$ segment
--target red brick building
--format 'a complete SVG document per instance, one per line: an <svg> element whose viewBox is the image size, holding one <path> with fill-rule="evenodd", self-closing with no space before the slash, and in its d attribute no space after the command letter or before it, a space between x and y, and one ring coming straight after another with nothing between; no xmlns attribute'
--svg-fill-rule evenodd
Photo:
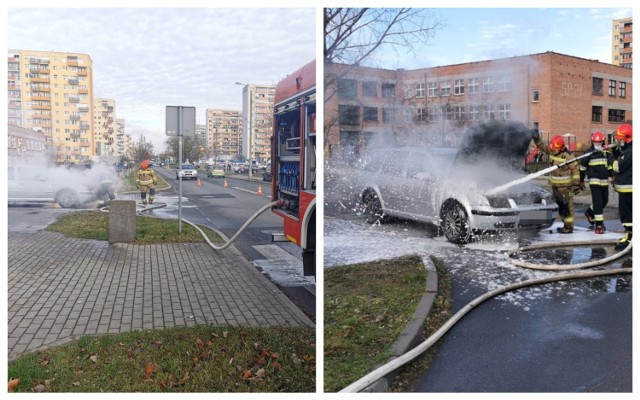
<svg viewBox="0 0 640 400"><path fill-rule="evenodd" d="M414 70L390 70L334 64L325 67L325 147L329 154L353 154L366 147L386 144L456 146L464 133L470 126L493 119L519 121L531 128L537 127L543 132L550 135L571 133L579 144L587 144L592 132L599 131L609 134L621 123L632 123L632 70L602 62L551 52L532 55Z"/></svg>

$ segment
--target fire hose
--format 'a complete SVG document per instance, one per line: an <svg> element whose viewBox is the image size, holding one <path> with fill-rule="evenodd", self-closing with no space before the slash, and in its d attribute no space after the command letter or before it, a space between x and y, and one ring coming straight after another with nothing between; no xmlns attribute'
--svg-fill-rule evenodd
<svg viewBox="0 0 640 400"><path fill-rule="evenodd" d="M360 392L373 384L380 379L414 359L429 349L465 315L484 301L501 294L525 287L566 280L579 279L632 273L631 268L618 268L618 269L572 272L518 282L500 287L486 293L476 298L467 304L455 314L442 326L427 339L406 353L394 359L378 368L344 388L339 392ZM621 257L628 253L632 247L632 242L620 252L606 258L587 263L577 264L569 266L533 264L515 261L510 255L519 252L552 247L574 246L579 243L592 245L601 244L612 244L616 241L604 241L602 242L569 242L529 246L506 254L508 259L516 265L528 268L551 270L561 270L583 268L605 264Z"/></svg>
<svg viewBox="0 0 640 400"><path fill-rule="evenodd" d="M194 223L183 218L182 221L194 227L202 236L208 245L213 249L217 251L223 250L230 246L245 229L260 215L273 206L277 205L278 201L273 201L263 206L250 217L239 229L235 234L222 245L218 246L212 243L204 232ZM157 203L157 204L149 206L135 212L140 215L145 212L164 207L166 207L166 203ZM104 212L108 212L108 206L99 209Z"/></svg>

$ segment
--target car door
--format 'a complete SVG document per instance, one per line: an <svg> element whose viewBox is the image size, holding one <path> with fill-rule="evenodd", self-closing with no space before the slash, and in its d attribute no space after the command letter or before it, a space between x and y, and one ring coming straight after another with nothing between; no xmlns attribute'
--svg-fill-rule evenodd
<svg viewBox="0 0 640 400"><path fill-rule="evenodd" d="M424 151L412 151L407 158L407 162L405 182L406 188L411 200L407 202L407 212L416 216L416 219L423 220L435 221L439 218L438 214L438 210L440 202L441 184L435 172L435 167L433 164L433 160L428 152Z"/></svg>
<svg viewBox="0 0 640 400"><path fill-rule="evenodd" d="M405 183L404 179L406 152L399 150L394 150L390 151L385 151L384 156L381 160L381 166L376 180L384 202L385 211L398 215L404 215L406 212L406 203L409 199L409 195L406 191Z"/></svg>

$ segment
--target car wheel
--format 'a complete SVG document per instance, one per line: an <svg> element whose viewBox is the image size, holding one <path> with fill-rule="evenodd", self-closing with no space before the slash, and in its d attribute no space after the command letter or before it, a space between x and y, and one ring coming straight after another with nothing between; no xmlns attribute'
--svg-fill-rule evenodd
<svg viewBox="0 0 640 400"><path fill-rule="evenodd" d="M364 205L363 213L367 222L372 224L377 223L382 223L384 219L384 214L381 203L376 193L372 191L367 191L363 196L363 207Z"/></svg>
<svg viewBox="0 0 640 400"><path fill-rule="evenodd" d="M442 223L441 224L442 229L447 240L456 244L464 244L469 242L471 238L471 230L467 213L463 206L458 201L453 201L445 204L442 209L441 214Z"/></svg>
<svg viewBox="0 0 640 400"><path fill-rule="evenodd" d="M63 208L71 208L77 206L80 202L78 194L74 190L70 189L61 189L56 195L56 202Z"/></svg>

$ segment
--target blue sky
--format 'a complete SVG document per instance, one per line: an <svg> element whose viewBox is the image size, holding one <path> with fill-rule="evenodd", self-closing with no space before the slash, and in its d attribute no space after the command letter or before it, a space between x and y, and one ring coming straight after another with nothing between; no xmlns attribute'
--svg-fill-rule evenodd
<svg viewBox="0 0 640 400"><path fill-rule="evenodd" d="M612 20L632 16L632 8L495 8L437 8L429 10L429 13L442 19L446 26L437 32L428 45L417 49L416 54L400 51L398 55L387 50L384 55L380 54L370 62L376 66L392 69L401 68L411 69L454 64L539 53L549 51L611 63L611 36Z"/></svg>

